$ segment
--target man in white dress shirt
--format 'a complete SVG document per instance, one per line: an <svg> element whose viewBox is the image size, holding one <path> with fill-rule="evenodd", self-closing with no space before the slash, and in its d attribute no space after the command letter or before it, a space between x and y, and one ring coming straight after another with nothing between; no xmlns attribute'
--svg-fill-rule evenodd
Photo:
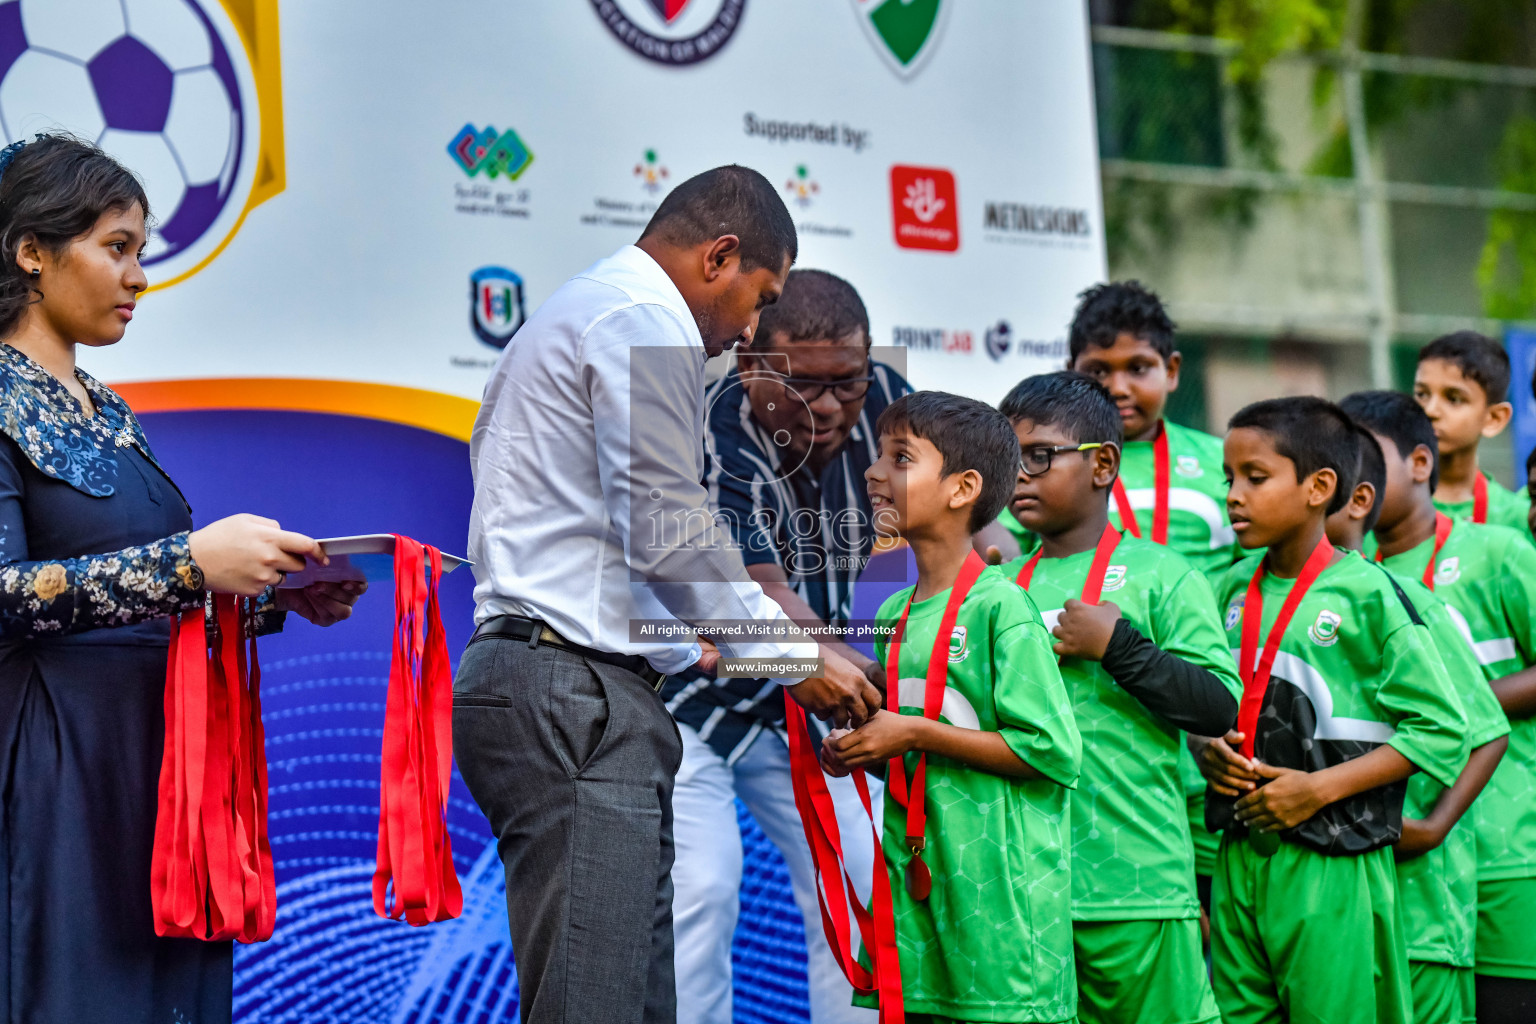
<svg viewBox="0 0 1536 1024"><path fill-rule="evenodd" d="M857 725L880 706L880 694L852 664L826 647L784 639L699 645L689 627L712 620L787 625L787 616L752 580L710 513L702 480L705 359L752 337L760 311L780 294L797 249L793 221L774 187L756 171L730 165L686 180L664 199L640 239L568 281L520 328L489 380L470 446L475 485L468 551L475 564L477 629L455 678L454 746L461 773L496 834L506 873L509 921L525 1024L671 1023L676 1017L671 905L672 785L682 752L678 731L657 692L668 674L696 664L709 671L718 656L761 659L823 659L821 674L783 678L790 694L810 711L839 725ZM678 627L684 639L646 632L647 625Z"/></svg>

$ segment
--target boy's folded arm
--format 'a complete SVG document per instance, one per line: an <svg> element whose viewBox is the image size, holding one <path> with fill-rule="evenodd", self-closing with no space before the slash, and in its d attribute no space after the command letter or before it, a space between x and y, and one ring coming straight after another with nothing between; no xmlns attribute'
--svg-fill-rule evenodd
<svg viewBox="0 0 1536 1024"><path fill-rule="evenodd" d="M1270 780L1253 792L1239 799L1234 809L1238 820L1249 827L1265 831L1277 831L1295 827L1314 816L1325 807L1360 793L1406 779L1418 768L1393 746L1384 744L1359 757L1313 772L1257 764L1255 770L1260 777Z"/></svg>
<svg viewBox="0 0 1536 1024"><path fill-rule="evenodd" d="M1116 621L1113 634L1101 663L1117 684L1134 696L1147 708L1181 730L1203 736L1221 736L1234 725L1239 705L1222 680L1213 672L1159 648L1126 619Z"/></svg>
<svg viewBox="0 0 1536 1024"><path fill-rule="evenodd" d="M1422 849L1415 849L1413 853L1423 853L1439 846L1481 793L1503 757L1508 745L1507 734L1476 747L1470 754L1468 762L1455 783L1441 794L1432 811L1423 821L1429 845Z"/></svg>
<svg viewBox="0 0 1536 1024"><path fill-rule="evenodd" d="M1531 717L1536 714L1536 665L1494 680L1490 685L1502 709L1508 718L1513 720Z"/></svg>

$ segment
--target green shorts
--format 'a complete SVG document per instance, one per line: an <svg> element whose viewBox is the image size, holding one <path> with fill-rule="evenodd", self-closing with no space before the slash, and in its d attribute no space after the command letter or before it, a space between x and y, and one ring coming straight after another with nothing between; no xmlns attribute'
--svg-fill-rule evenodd
<svg viewBox="0 0 1536 1024"><path fill-rule="evenodd" d="M1200 924L1198 918L1182 920L1143 920L1100 922L1074 922L1074 944L1078 986L1078 1013L1081 1024L1203 1024L1220 1019L1204 962Z"/></svg>
<svg viewBox="0 0 1536 1024"><path fill-rule="evenodd" d="M1536 981L1536 943L1533 939L1532 922L1536 920L1536 878L1480 881L1478 885L1478 914L1476 944L1476 974Z"/></svg>
<svg viewBox="0 0 1536 1024"><path fill-rule="evenodd" d="M1409 963L1411 978L1415 1024L1475 1024L1475 978L1472 968L1456 967L1442 963L1413 960Z"/></svg>
<svg viewBox="0 0 1536 1024"><path fill-rule="evenodd" d="M1272 856L1264 857L1247 839L1223 835L1214 880L1212 927L1213 987L1226 1024L1411 1024L1412 990L1396 892L1396 872L1390 847L1355 856L1327 856L1285 841Z"/></svg>

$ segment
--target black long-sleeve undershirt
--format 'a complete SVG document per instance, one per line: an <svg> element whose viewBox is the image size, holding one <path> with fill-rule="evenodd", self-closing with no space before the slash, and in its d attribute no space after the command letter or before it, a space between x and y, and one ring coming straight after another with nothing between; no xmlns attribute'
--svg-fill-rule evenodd
<svg viewBox="0 0 1536 1024"><path fill-rule="evenodd" d="M1125 618L1117 621L1101 664L1113 679L1151 711L1181 730L1203 736L1221 736L1234 726L1238 710L1238 702L1218 677L1208 670L1160 649Z"/></svg>

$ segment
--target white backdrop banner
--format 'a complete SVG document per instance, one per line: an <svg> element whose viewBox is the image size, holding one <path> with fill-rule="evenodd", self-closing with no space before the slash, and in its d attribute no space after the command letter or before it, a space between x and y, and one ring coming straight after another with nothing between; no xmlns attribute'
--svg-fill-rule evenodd
<svg viewBox="0 0 1536 1024"><path fill-rule="evenodd" d="M566 0L323 3L264 0L8 0L0 3L0 117L9 140L60 125L101 143L143 176L162 231L151 248L153 282L124 344L86 357L86 368L113 382L220 379L226 401L250 378L385 384L476 400L490 365L527 313L571 275L636 237L662 195L685 177L728 161L755 167L781 188L800 228L800 266L825 268L852 281L869 306L876 344L906 346L913 384L996 400L1021 376L1062 365L1065 329L1077 292L1106 272L1086 19L1082 3L1051 0ZM325 387L295 388L299 405L328 406Z"/></svg>

